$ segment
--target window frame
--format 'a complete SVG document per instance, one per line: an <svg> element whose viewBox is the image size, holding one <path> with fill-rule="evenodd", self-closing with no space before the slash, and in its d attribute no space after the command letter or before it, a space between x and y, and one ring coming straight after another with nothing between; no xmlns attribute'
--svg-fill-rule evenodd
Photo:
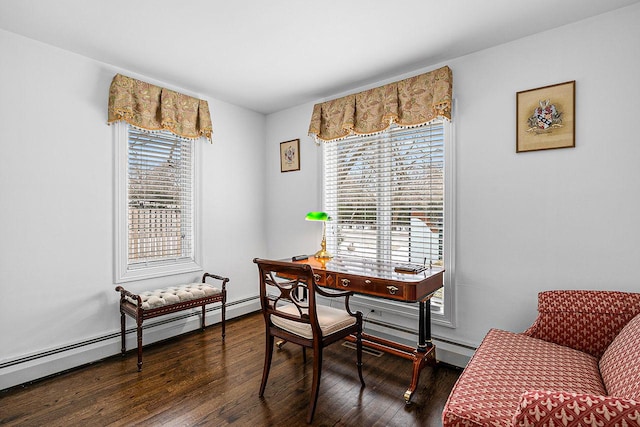
<svg viewBox="0 0 640 427"><path fill-rule="evenodd" d="M453 123L447 120L443 120L444 144L444 216L443 259L445 267L442 311L431 306L431 319L433 323L452 328L456 327L455 300L455 256L455 180L455 143L455 129ZM382 301L362 295L356 295L354 299L362 301L366 305L398 314L403 313L418 316L418 306L389 300ZM322 153L319 157L321 184L320 196L322 206L326 210L326 193L325 168L326 143L322 143ZM339 144L341 141L333 141L328 144Z"/></svg>
<svg viewBox="0 0 640 427"><path fill-rule="evenodd" d="M129 124L120 120L113 125L115 177L114 190L114 283L121 283L193 272L202 271L202 244L200 236L201 220L200 194L201 182L201 140L193 140L192 165L192 205L193 253L190 259L162 261L154 261L145 265L141 263L133 265L129 264L128 255L128 200L129 196L128 185L128 137Z"/></svg>

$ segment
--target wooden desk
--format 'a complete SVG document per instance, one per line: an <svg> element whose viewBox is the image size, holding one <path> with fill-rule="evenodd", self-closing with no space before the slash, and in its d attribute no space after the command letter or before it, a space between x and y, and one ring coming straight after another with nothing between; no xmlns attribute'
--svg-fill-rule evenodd
<svg viewBox="0 0 640 427"><path fill-rule="evenodd" d="M437 290L443 286L443 268L432 268L417 274L407 274L395 272L393 265L372 260L335 258L330 260L319 260L311 256L306 260L296 262L311 265L314 271L316 281L320 286L344 290L351 290L355 293L409 303L419 303L418 340L416 348L363 333L363 342L366 346L411 360L413 364L413 370L411 384L404 394L405 403L409 404L417 385L422 368L427 364L435 365L435 348L431 339L430 307L429 300Z"/></svg>

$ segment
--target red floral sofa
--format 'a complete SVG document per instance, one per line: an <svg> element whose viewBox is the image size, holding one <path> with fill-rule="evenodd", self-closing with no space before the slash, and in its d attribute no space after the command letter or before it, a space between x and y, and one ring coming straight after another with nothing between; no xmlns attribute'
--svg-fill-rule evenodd
<svg viewBox="0 0 640 427"><path fill-rule="evenodd" d="M452 390L444 409L442 419L444 427L578 426L593 427L615 426L640 427L640 294L611 291L545 291L538 295L538 317L529 329L520 334L494 329L489 331Z"/></svg>

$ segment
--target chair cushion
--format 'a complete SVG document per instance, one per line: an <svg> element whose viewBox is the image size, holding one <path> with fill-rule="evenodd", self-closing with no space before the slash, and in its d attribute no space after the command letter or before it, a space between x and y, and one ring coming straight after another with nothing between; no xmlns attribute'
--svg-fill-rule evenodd
<svg viewBox="0 0 640 427"><path fill-rule="evenodd" d="M602 395L606 393L600 377L597 359L591 355L566 347L520 334L493 329L486 336L455 385L445 406L443 420L444 426L470 426L474 425L511 426L513 416L516 411L522 394L529 390L563 390L569 392Z"/></svg>
<svg viewBox="0 0 640 427"><path fill-rule="evenodd" d="M356 323L356 318L350 315L344 310L317 304L316 308L318 320L323 336L327 336L338 331L351 326ZM271 315L271 321L274 325L291 333L309 339L313 339L311 325L307 323L301 323L273 315ZM294 304L287 304L277 308L277 310L291 315L298 316L299 314L298 310Z"/></svg>
<svg viewBox="0 0 640 427"><path fill-rule="evenodd" d="M141 297L143 309L151 309L201 298L218 294L222 292L219 288L203 283L193 283L149 291L143 292L138 295ZM133 304L137 304L137 301L127 296L125 298Z"/></svg>
<svg viewBox="0 0 640 427"><path fill-rule="evenodd" d="M606 388L609 395L633 400L640 401L640 314L632 319L620 332L605 351L599 363L602 377Z"/></svg>

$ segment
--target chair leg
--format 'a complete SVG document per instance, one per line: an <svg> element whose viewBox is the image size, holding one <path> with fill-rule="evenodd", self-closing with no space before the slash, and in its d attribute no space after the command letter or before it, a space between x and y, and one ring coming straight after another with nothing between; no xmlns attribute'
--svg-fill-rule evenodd
<svg viewBox="0 0 640 427"><path fill-rule="evenodd" d="M274 344L274 337L267 332L265 350L265 357L263 371L262 379L259 393L259 397L263 396L269 374Z"/></svg>
<svg viewBox="0 0 640 427"><path fill-rule="evenodd" d="M306 364L307 360L306 353L306 347L303 346L302 348L303 360L303 364Z"/></svg>
<svg viewBox="0 0 640 427"><path fill-rule="evenodd" d="M357 363L358 373L362 388L363 387L365 387L365 384L362 373L362 333L363 332L359 331L356 334L356 338L357 344L356 342L357 350Z"/></svg>
<svg viewBox="0 0 640 427"><path fill-rule="evenodd" d="M314 349L313 372L313 378L311 390L311 394L310 403L307 416L307 423L311 423L313 419L315 411L319 393L319 388L321 375L322 361L322 347L316 342L314 342Z"/></svg>

